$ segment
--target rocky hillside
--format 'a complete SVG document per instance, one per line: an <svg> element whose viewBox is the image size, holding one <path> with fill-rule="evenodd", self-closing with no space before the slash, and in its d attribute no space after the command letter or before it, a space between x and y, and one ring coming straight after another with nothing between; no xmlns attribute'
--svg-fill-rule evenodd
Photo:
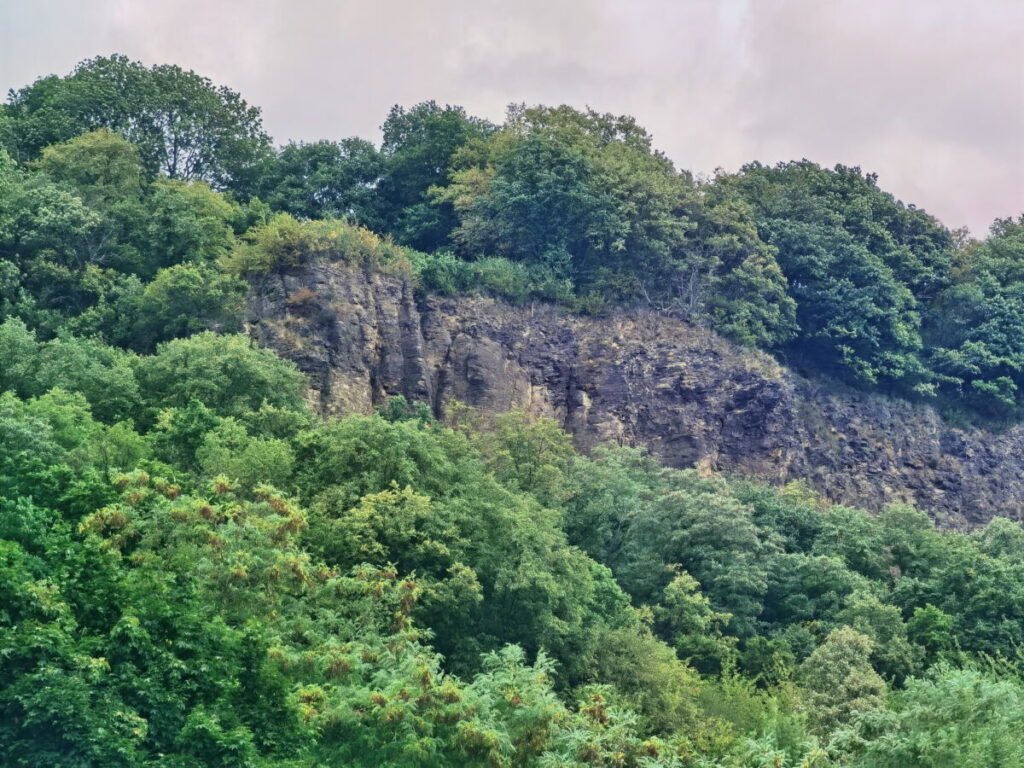
<svg viewBox="0 0 1024 768"><path fill-rule="evenodd" d="M1024 426L1002 434L950 428L930 409L870 394L837 394L786 370L766 355L737 348L712 333L655 313L624 311L605 317L576 317L550 306L516 307L485 297L440 298L417 295L407 280L335 264L262 277L251 288L247 322L252 337L294 361L311 377L311 398L323 414L367 411L394 393L431 403L438 416L453 398L492 413L517 408L558 419L584 449L602 440L645 446L671 466L691 466L753 476L778 483L801 477L832 500L876 510L888 502L907 501L928 510L940 524L964 528L997 515L1024 517Z"/></svg>

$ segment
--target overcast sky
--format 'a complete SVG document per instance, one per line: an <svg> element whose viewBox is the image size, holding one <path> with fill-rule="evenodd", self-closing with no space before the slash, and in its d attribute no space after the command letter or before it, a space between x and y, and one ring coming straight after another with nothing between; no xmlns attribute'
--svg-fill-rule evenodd
<svg viewBox="0 0 1024 768"><path fill-rule="evenodd" d="M262 107L266 127L278 142L359 135L379 141L379 126L391 105L430 100L463 105L471 113L499 121L508 102L567 104L635 115L677 165L702 174L748 162L808 158L828 166L838 162L878 172L881 186L931 212L951 227L966 225L982 236L992 219L1024 212L1024 0L303 0L0 0L0 86L19 87L46 73L67 73L80 59L118 51L148 63L177 63L236 89L251 103Z"/></svg>

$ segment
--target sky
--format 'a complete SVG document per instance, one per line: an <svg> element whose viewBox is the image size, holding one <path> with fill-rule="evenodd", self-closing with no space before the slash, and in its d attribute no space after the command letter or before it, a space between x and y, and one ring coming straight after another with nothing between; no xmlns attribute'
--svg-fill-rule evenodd
<svg viewBox="0 0 1024 768"><path fill-rule="evenodd" d="M358 136L379 141L379 127L392 104L410 105L428 99L464 106L470 113L500 122L508 103L564 104L635 116L677 166L705 175L755 160L767 163L804 158L829 166L840 163L877 173L881 187L933 214L951 228L966 226L982 237L993 219L1024 213L1024 0L507 0L0 0L0 87L18 88L47 73L66 74L83 58L119 52L149 64L174 62L234 89L263 110L264 125L277 142Z"/></svg>

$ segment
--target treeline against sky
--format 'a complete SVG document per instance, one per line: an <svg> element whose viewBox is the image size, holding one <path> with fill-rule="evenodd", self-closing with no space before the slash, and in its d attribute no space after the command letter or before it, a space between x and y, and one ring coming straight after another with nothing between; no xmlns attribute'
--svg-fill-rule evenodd
<svg viewBox="0 0 1024 768"><path fill-rule="evenodd" d="M1 161L0 296L1 310L51 334L64 327L140 348L193 329L236 326L241 289L217 261L264 227L295 233L297 221L338 220L331 228L364 227L405 248L425 289L451 293L486 289L514 300L549 299L585 312L639 303L679 313L739 342L771 351L797 367L993 420L1014 420L1024 399L1024 219L995 221L986 240L975 241L878 188L875 177L856 168L825 169L805 160L768 167L755 163L710 179L695 179L652 148L652 138L631 118L565 108L512 106L501 126L431 102L393 109L384 119L382 146L357 138L275 147L261 127L260 114L237 94L176 66L146 67L115 55L83 62L70 76L48 76L12 93L0 112ZM284 268L296 262L288 257L267 260L266 268Z"/></svg>

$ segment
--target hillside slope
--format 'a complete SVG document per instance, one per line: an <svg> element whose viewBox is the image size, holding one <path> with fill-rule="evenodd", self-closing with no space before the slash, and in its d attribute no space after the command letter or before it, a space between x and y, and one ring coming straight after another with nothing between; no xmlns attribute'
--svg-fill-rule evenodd
<svg viewBox="0 0 1024 768"><path fill-rule="evenodd" d="M247 325L253 338L297 363L310 376L313 403L324 414L367 411L392 394L430 403L439 416L453 398L491 413L517 408L558 419L584 449L602 440L645 446L670 465L698 467L759 477L775 483L802 478L833 501L879 510L885 503L906 501L929 511L940 524L951 527L975 526L998 514L1020 520L1024 512L1024 426L1000 434L948 427L931 409L871 394L826 392L822 386L786 370L764 354L738 348L710 332L653 312L621 311L602 317L575 317L547 304L523 308L485 297L447 298L417 295L409 281L333 263L255 279L250 292Z"/></svg>

